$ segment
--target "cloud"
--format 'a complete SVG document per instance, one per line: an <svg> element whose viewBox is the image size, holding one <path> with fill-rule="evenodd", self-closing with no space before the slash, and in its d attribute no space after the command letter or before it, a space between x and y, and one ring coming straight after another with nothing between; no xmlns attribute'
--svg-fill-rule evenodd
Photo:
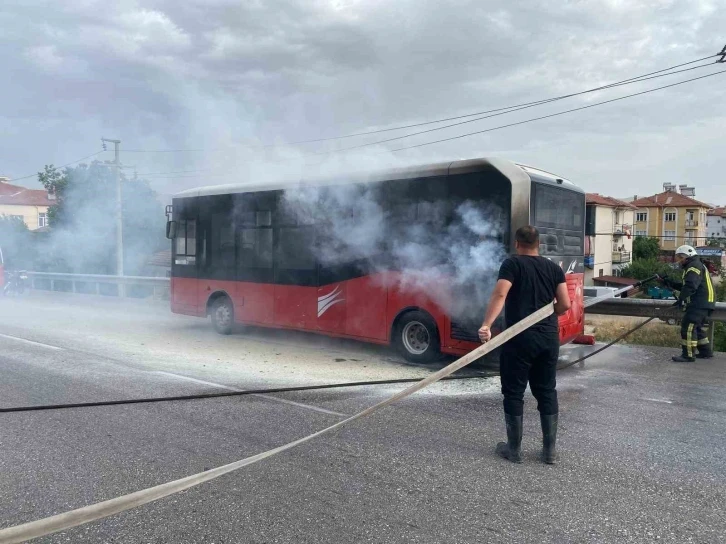
<svg viewBox="0 0 726 544"><path fill-rule="evenodd" d="M722 76L576 113L392 155L385 145L337 156L298 156L382 138L370 137L279 149L255 148L260 144L318 138L466 113L585 89L715 53L721 48L726 15L712 0L603 0L551 3L516 0L508 3L468 0L445 2L361 0L273 0L255 3L226 0L75 2L5 0L0 17L0 67L8 75L0 92L0 128L6 136L1 174L19 176L40 169L45 162L63 163L98 149L100 136L121 138L124 162L146 172L201 170L200 175L156 176L156 184L165 191L253 177L285 177L495 154L530 163L561 173L591 190L616 196L655 193L664 181L695 184L699 198L721 201L718 182L710 173L720 160L716 146L726 119L719 107ZM701 73L695 72L604 92L501 117L402 140L396 147L461 134L626 94ZM124 149L203 149L209 151L159 154L124 153Z"/></svg>

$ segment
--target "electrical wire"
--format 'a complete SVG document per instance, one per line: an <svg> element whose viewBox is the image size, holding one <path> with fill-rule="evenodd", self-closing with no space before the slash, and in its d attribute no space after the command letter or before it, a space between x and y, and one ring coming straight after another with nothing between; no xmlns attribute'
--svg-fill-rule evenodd
<svg viewBox="0 0 726 544"><path fill-rule="evenodd" d="M417 148L454 140L485 133L546 119L611 103L638 96L700 80L722 74L726 72L726 70L721 70L710 74L647 90L604 101L599 102L584 106L529 119L522 121L499 126L442 139L399 148L386 150L388 152L395 152ZM316 155L323 154L318 152Z"/></svg>
<svg viewBox="0 0 726 544"><path fill-rule="evenodd" d="M105 152L105 150L100 151L82 158L54 168L57 170L76 164ZM37 177L38 173L29 175L11 179L11 181L18 181L35 177Z"/></svg>
<svg viewBox="0 0 726 544"><path fill-rule="evenodd" d="M463 134L451 137L393 149L389 149L373 154L385 154L398 152L464 138L469 136L481 134L521 125L536 121L542 120L592 108L665 89L674 87L726 73L726 69L716 72L666 85L587 105L533 118ZM334 150L304 154L288 159L279 159L274 162L285 162L309 157L330 155L380 144L415 135L415 134L405 136ZM209 176L228 176L234 173L225 173L209 174ZM179 179L197 176L178 176Z"/></svg>
<svg viewBox="0 0 726 544"><path fill-rule="evenodd" d="M472 117L485 115L485 116L463 122L436 128L399 137L393 139L399 139L463 124L518 111L540 105L607 89L680 73L709 66L716 63L711 63L676 71L672 71L678 68L700 62L719 56L719 54L714 54L691 61L623 80L582 91L514 105L429 121L376 130L360 132L345 135L294 141L283 144L266 144L255 146L239 146L254 149L265 149L345 139L419 127ZM200 152L209 151L205 149L179 149L159 150L127 149L123 152L142 153L169 153ZM377 142L368 145L374 145L381 142Z"/></svg>

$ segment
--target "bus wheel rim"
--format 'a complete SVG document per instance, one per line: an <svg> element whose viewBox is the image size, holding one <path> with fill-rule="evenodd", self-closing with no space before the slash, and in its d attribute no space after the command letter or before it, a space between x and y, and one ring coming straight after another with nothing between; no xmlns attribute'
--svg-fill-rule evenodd
<svg viewBox="0 0 726 544"><path fill-rule="evenodd" d="M424 353L429 349L430 343L430 338L428 330L421 322L415 321L410 321L404 327L402 333L402 339L404 346L409 353L416 355L420 355Z"/></svg>
<svg viewBox="0 0 726 544"><path fill-rule="evenodd" d="M228 325L231 317L231 313L229 307L225 304L221 304L217 309L215 313L215 317L218 324L222 326Z"/></svg>

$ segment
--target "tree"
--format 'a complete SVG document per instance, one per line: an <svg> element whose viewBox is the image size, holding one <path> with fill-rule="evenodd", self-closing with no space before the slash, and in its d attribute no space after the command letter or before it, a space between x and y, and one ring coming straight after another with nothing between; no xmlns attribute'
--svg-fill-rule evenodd
<svg viewBox="0 0 726 544"><path fill-rule="evenodd" d="M707 246L710 247L720 248L722 244L722 242L718 239L712 238L707 240Z"/></svg>
<svg viewBox="0 0 726 544"><path fill-rule="evenodd" d="M660 248L659 239L654 237L647 237L637 236L633 242L633 255L634 259L638 260L642 259L647 260L654 260L657 258Z"/></svg>
<svg viewBox="0 0 726 544"><path fill-rule="evenodd" d="M0 249L2 249L5 267L9 270L26 269L32 268L33 258L33 245L31 241L31 234L24 222L20 218L0 216Z"/></svg>
<svg viewBox="0 0 726 544"><path fill-rule="evenodd" d="M111 274L116 274L116 184L113 165L95 161L88 165L84 164L59 171L50 164L37 177L47 190L56 196L56 204L49 212L51 232L44 250L51 268L69 272ZM129 179L121 175L124 259L124 270L127 275L138 274L149 255L167 246L164 234L164 217L162 205L147 181L140 179Z"/></svg>
<svg viewBox="0 0 726 544"><path fill-rule="evenodd" d="M622 269L621 276L640 280L644 280L656 274L662 277L668 277L675 280L680 280L680 272L672 267L670 263L661 262L654 259L639 259L634 261Z"/></svg>

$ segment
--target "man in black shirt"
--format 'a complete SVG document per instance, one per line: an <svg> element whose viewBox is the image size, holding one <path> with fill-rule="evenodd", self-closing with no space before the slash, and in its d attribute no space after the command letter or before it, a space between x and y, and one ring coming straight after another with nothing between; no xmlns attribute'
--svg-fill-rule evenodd
<svg viewBox="0 0 726 544"><path fill-rule="evenodd" d="M559 352L559 336L557 315L562 315L570 309L570 303L564 271L553 262L539 255L539 233L534 226L526 226L517 230L515 236L516 255L507 258L501 266L497 283L491 296L479 335L483 343L491 338L491 325L504 308L505 326L509 327L543 307L554 302L555 313L537 323L505 343L500 354L500 370L507 437L507 442L497 444L496 453L513 462L521 463L521 448L523 416L523 397L528 381L533 395L537 399L543 436L543 461L549 464L555 463L555 448L558 414L558 405L556 389L556 368Z"/></svg>

